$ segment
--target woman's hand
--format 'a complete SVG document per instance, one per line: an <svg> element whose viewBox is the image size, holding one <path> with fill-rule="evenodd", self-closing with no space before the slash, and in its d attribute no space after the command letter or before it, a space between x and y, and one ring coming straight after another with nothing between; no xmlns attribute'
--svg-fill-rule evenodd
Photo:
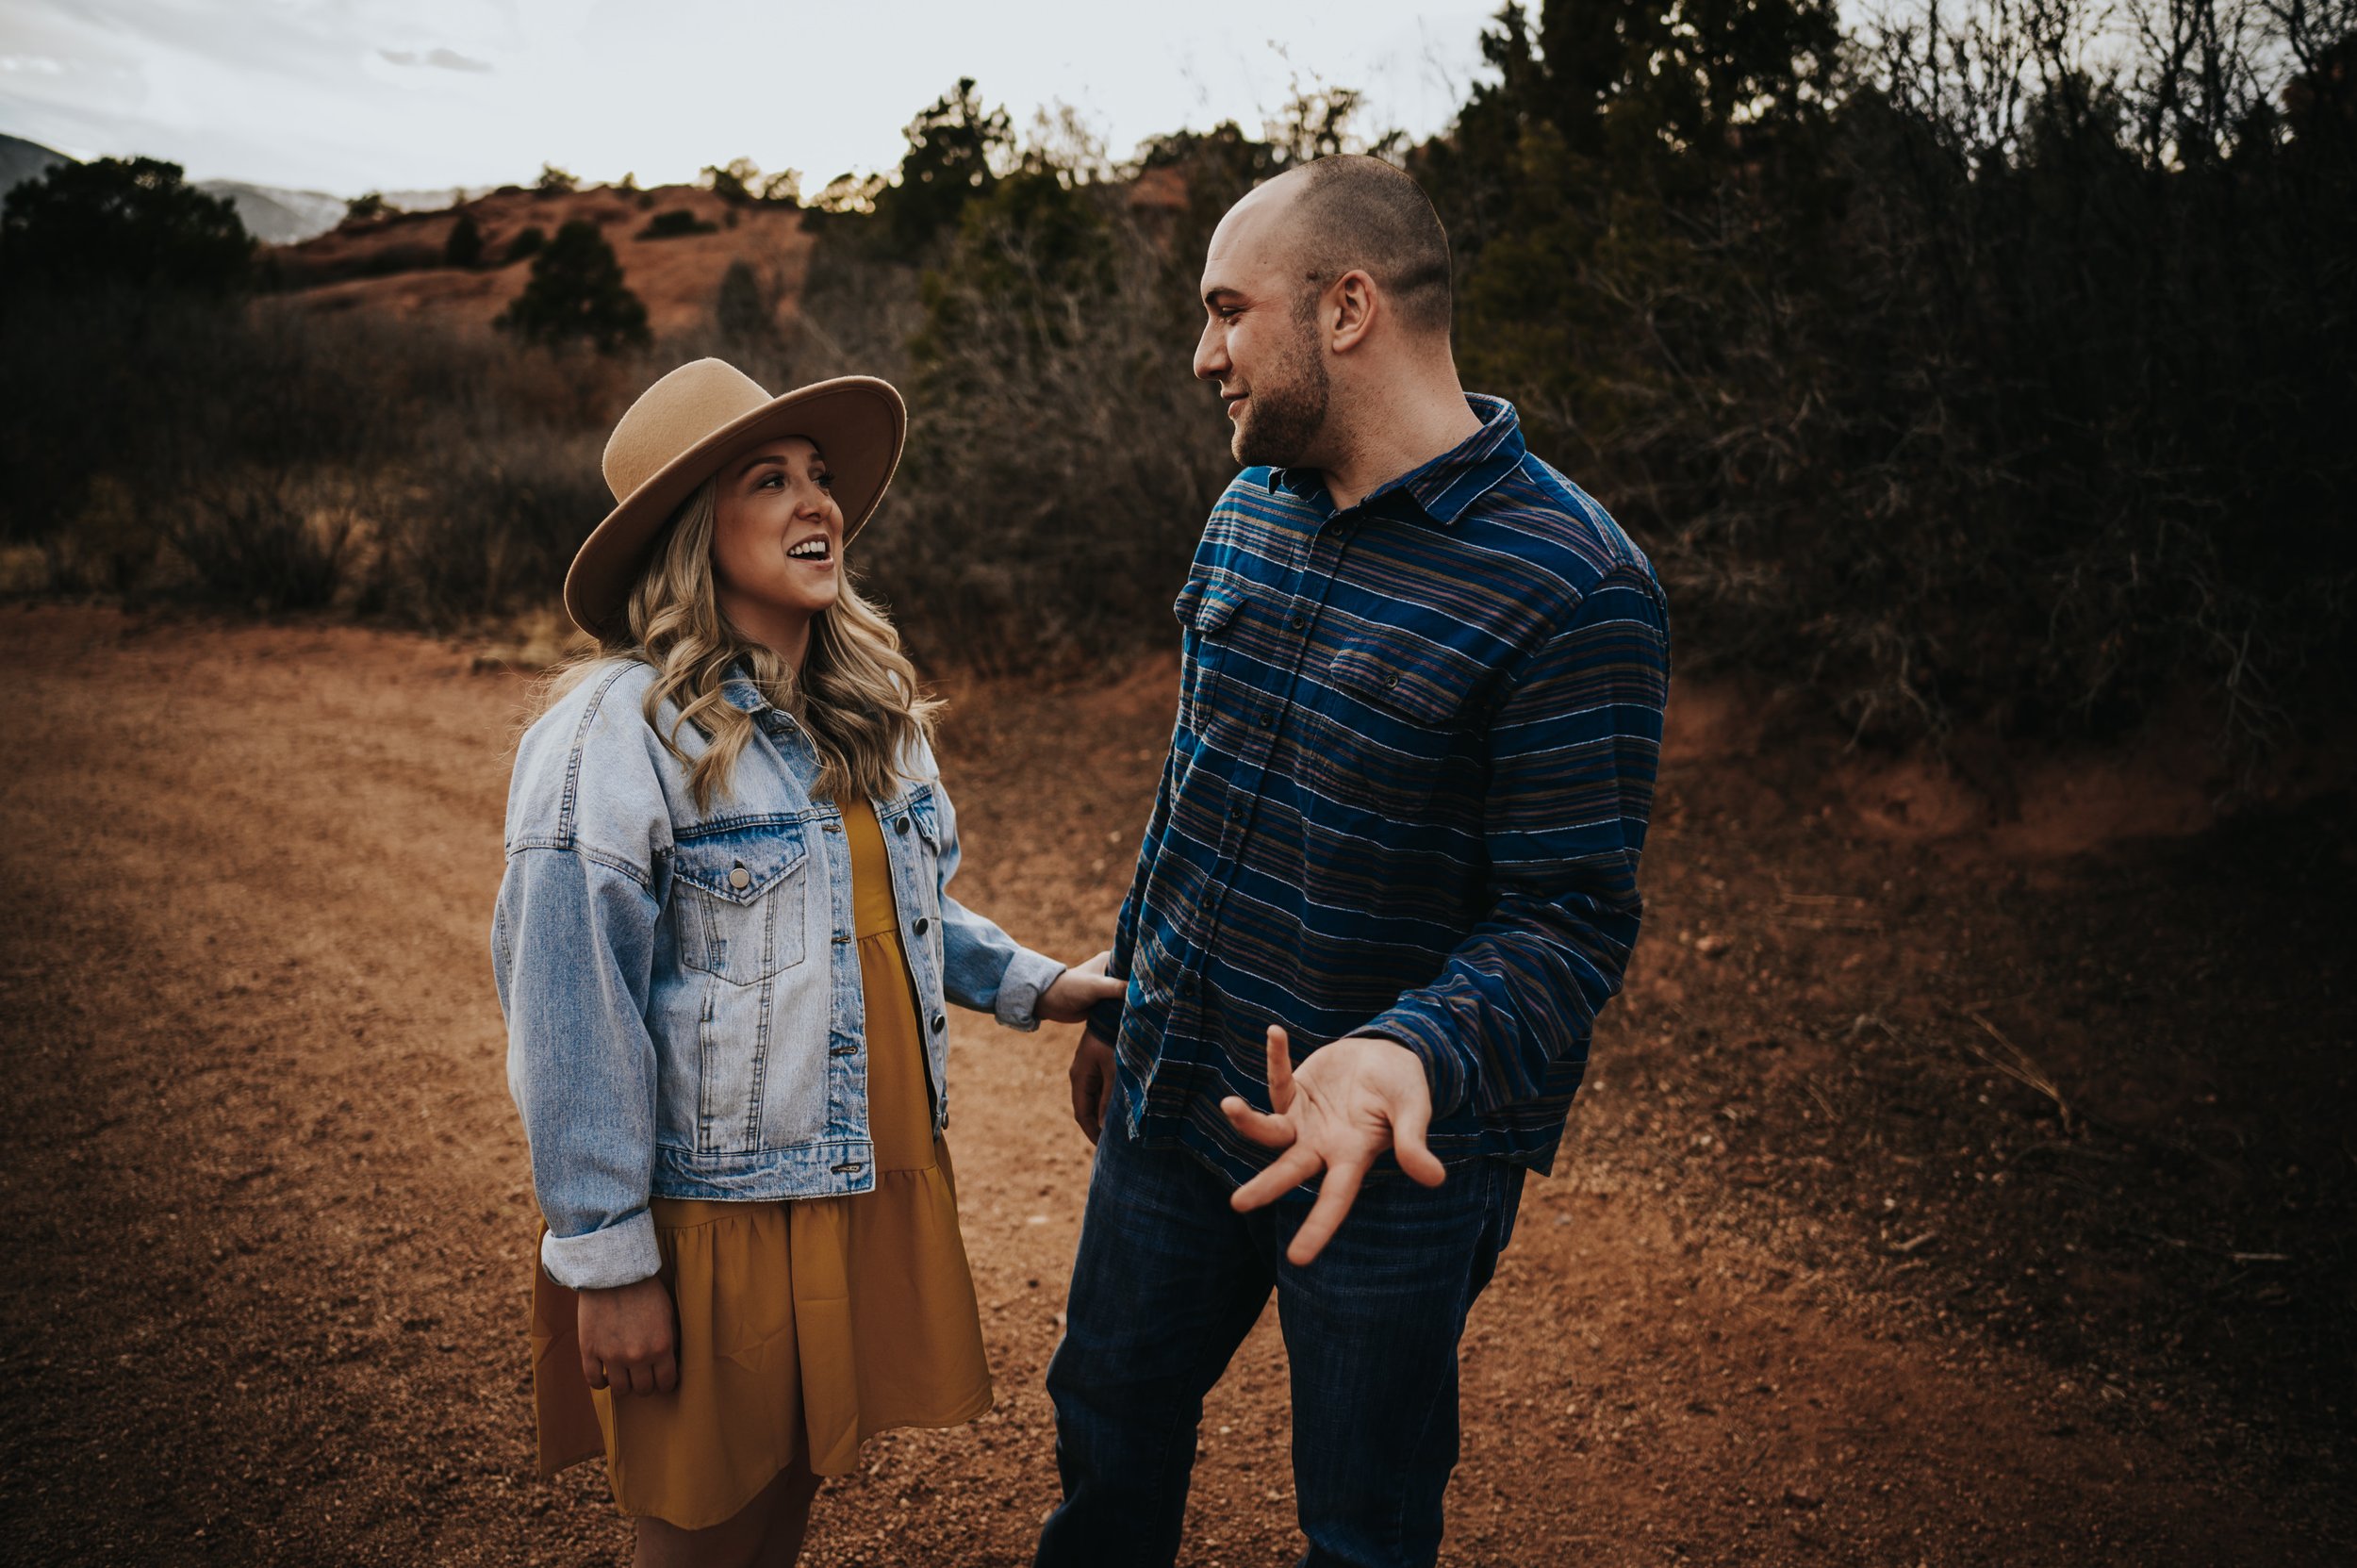
<svg viewBox="0 0 2357 1568"><path fill-rule="evenodd" d="M1041 996L1035 1007L1035 1015L1044 1022L1071 1023L1083 1021L1097 1002L1122 998L1127 988L1127 981L1108 977L1105 972L1110 961L1110 951L1103 951L1080 966L1067 968Z"/></svg>
<svg viewBox="0 0 2357 1568"><path fill-rule="evenodd" d="M670 1393L678 1384L673 1303L660 1278L651 1277L623 1286L578 1291L577 1329L582 1369L591 1388L635 1394Z"/></svg>

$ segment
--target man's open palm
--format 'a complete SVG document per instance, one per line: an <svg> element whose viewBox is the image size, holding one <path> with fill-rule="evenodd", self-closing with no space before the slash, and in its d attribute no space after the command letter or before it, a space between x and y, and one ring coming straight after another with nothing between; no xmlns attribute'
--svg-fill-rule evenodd
<svg viewBox="0 0 2357 1568"><path fill-rule="evenodd" d="M1317 1257L1345 1217L1374 1160L1390 1147L1403 1172L1428 1188L1442 1184L1446 1171L1425 1144L1432 1105L1422 1063L1405 1047L1387 1039L1347 1036L1313 1051L1297 1071L1293 1065L1286 1031L1274 1025L1267 1030L1271 1114L1259 1112L1239 1097L1227 1097L1220 1107L1239 1131L1263 1146L1284 1151L1269 1167L1236 1191L1230 1202L1240 1212L1261 1207L1324 1172L1318 1198L1288 1247L1287 1258L1297 1267Z"/></svg>

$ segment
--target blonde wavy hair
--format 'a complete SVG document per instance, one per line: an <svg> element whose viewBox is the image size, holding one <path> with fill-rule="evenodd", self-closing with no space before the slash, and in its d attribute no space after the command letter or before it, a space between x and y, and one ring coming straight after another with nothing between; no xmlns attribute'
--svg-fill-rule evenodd
<svg viewBox="0 0 2357 1568"><path fill-rule="evenodd" d="M701 811L730 787L737 759L754 733L754 718L724 697L721 685L741 662L766 701L796 718L813 742L822 767L814 792L840 802L860 794L878 801L894 798L919 740L930 741L942 702L919 694L915 668L884 610L860 595L847 574L834 605L814 616L804 667L797 673L773 649L744 636L726 620L717 604L711 552L717 525L717 474L678 508L659 535L651 560L629 596L623 627L552 673L545 700L552 703L600 662L616 657L636 658L658 671L644 699L645 718L689 770L690 788ZM692 726L708 743L692 760L677 739L682 725ZM666 731L659 720L664 702L676 703L678 719Z"/></svg>

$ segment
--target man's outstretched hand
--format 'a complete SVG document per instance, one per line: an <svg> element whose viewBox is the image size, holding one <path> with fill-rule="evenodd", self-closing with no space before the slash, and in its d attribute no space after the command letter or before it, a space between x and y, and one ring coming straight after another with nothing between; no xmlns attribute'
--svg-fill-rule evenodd
<svg viewBox="0 0 2357 1568"><path fill-rule="evenodd" d="M1386 1038L1346 1037L1319 1048L1295 1070L1284 1029L1272 1025L1267 1032L1271 1114L1259 1112L1239 1097L1226 1097L1220 1108L1238 1131L1263 1146L1285 1151L1263 1171L1234 1193L1230 1203L1239 1212L1261 1207L1324 1172L1319 1197L1287 1249L1288 1260L1296 1266L1307 1265L1319 1254L1349 1211L1367 1172L1383 1150L1391 1147L1401 1169L1426 1187L1441 1185L1446 1171L1425 1143L1432 1107L1423 1064L1407 1048Z"/></svg>

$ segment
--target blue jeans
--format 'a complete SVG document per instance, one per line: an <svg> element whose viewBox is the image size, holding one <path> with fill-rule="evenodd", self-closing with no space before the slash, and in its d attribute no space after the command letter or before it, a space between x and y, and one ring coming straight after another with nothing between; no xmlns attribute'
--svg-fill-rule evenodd
<svg viewBox="0 0 2357 1568"><path fill-rule="evenodd" d="M1204 1399L1275 1290L1290 1361L1297 1522L1310 1542L1304 1567L1400 1568L1434 1562L1442 1534L1442 1494L1459 1455L1458 1345L1470 1306L1490 1279L1513 1226L1525 1171L1492 1159L1455 1167L1438 1190L1396 1178L1365 1187L1337 1234L1310 1267L1294 1267L1282 1254L1310 1207L1300 1191L1248 1215L1230 1210L1228 1182L1182 1148L1146 1148L1128 1137L1123 1107L1109 1107L1095 1163L1067 1307L1067 1329L1048 1369L1063 1500L1046 1525L1035 1561L1042 1568L1113 1568L1173 1563L1178 1545Z"/></svg>

